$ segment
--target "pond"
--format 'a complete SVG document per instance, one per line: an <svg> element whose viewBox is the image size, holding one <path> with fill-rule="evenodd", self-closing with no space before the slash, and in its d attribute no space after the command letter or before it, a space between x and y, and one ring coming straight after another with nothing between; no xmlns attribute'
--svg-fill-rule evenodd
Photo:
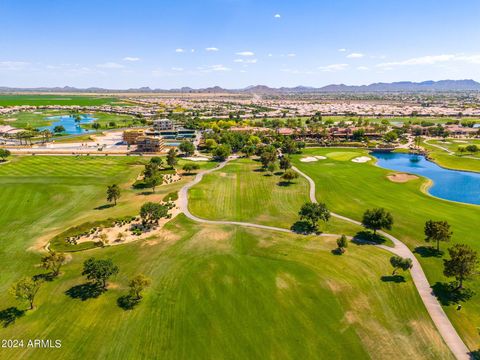
<svg viewBox="0 0 480 360"><path fill-rule="evenodd" d="M480 173L452 170L444 168L428 160L422 155L416 155L400 153L380 153L374 152L370 154L378 159L377 165L383 168L422 176L432 180L433 184L428 190L429 194L443 199L472 204L480 205Z"/></svg>
<svg viewBox="0 0 480 360"><path fill-rule="evenodd" d="M70 115L54 116L46 118L47 120L51 120L52 122L50 126L40 127L39 130L50 130L53 134L55 126L62 126L65 128L65 132L62 134L81 134L90 132L90 130L85 129L81 127L81 124L85 124L92 123L95 119L91 115L85 114L81 114L77 121L74 115Z"/></svg>

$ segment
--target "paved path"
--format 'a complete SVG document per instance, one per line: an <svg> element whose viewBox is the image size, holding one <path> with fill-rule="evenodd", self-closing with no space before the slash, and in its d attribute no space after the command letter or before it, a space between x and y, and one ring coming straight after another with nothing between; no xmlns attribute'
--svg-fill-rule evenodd
<svg viewBox="0 0 480 360"><path fill-rule="evenodd" d="M454 151L452 151L446 148L439 145L430 143L429 141L435 139L428 139L424 141L425 144L435 147L448 153L448 155L455 156L457 156ZM480 158L472 156L464 155L465 156L460 156L458 157L472 159L476 160L480 160Z"/></svg>
<svg viewBox="0 0 480 360"><path fill-rule="evenodd" d="M380 230L379 233L393 242L394 247L382 245L374 245L399 256L412 259L413 265L411 272L413 281L426 308L439 332L447 345L458 360L466 360L471 359L470 352L454 328L434 294L420 264L411 251L405 244L393 236ZM287 229L263 225L251 223L231 221L218 221L202 219L192 214L188 208L188 190L201 181L204 175L222 169L230 160L226 160L213 169L202 171L197 174L193 180L181 188L179 195L179 206L181 211L189 218L194 221L202 223L222 225L236 225L290 233L292 231ZM316 189L314 181L307 175L295 167L291 168L307 179L310 185L309 196L311 201L316 203ZM335 213L331 213L332 216L361 226L361 223L357 221ZM336 234L322 234L322 236L341 236Z"/></svg>
<svg viewBox="0 0 480 360"><path fill-rule="evenodd" d="M178 205L180 209L186 216L192 220L197 222L209 224L224 225L235 225L277 231L289 233L294 233L288 229L264 225L245 222L229 221L219 221L203 219L196 216L191 213L188 208L188 190L192 187L197 184L202 180L203 176L214 171L220 170L222 168L227 164L229 160L221 163L216 167L212 169L204 171L198 173L193 180L181 188L179 192L179 198ZM334 234L327 234L323 233L322 236L341 236Z"/></svg>
<svg viewBox="0 0 480 360"><path fill-rule="evenodd" d="M374 245L402 257L412 259L413 265L412 269L410 270L413 281L426 308L438 330L449 348L457 359L471 359L470 352L451 323L434 294L419 262L409 248L402 242L393 236L380 230L379 233L393 242L394 247L382 245ZM311 202L317 202L316 197L316 190L314 181L309 176L302 172L296 167L291 168L296 171L308 181L310 185L310 190L309 194ZM357 221L331 212L332 216L358 225L362 224Z"/></svg>

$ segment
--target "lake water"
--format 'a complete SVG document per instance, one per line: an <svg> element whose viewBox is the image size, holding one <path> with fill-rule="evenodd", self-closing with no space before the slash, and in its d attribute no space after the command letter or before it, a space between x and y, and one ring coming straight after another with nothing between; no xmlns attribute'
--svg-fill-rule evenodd
<svg viewBox="0 0 480 360"><path fill-rule="evenodd" d="M377 165L383 168L409 173L425 177L433 181L433 184L428 191L431 195L448 200L472 204L480 205L480 173L451 170L441 167L433 162L427 160L424 156L399 153L372 153L372 155L378 159ZM480 168L480 160L479 162L479 170Z"/></svg>
<svg viewBox="0 0 480 360"><path fill-rule="evenodd" d="M48 120L52 120L52 125L44 127L40 127L39 130L50 130L53 134L55 126L60 126L58 125L64 126L65 130L64 134L81 134L91 132L90 130L85 129L80 126L82 124L86 124L91 123L96 119L91 116L87 114L80 115L81 118L79 122L76 122L74 116L70 115L55 116L46 118Z"/></svg>

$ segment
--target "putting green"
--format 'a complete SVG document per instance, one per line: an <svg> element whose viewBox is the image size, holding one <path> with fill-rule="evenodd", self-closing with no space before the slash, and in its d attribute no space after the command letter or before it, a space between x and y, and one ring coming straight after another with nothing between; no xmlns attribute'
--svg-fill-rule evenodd
<svg viewBox="0 0 480 360"><path fill-rule="evenodd" d="M358 156L358 154L357 152L345 151L333 151L335 152L330 152L325 154L326 157L333 160L343 161L347 161L352 159Z"/></svg>

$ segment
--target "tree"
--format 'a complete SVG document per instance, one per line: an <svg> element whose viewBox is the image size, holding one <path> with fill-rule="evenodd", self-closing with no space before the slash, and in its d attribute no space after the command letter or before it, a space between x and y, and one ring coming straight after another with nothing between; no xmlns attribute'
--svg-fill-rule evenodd
<svg viewBox="0 0 480 360"><path fill-rule="evenodd" d="M300 210L299 214L301 220L306 220L310 222L313 228L317 228L318 221L322 220L326 223L330 217L330 212L327 207L324 203L316 203L308 202L303 205Z"/></svg>
<svg viewBox="0 0 480 360"><path fill-rule="evenodd" d="M384 141L385 141L389 143L396 141L398 139L398 135L396 131L391 131L387 133L383 136Z"/></svg>
<svg viewBox="0 0 480 360"><path fill-rule="evenodd" d="M289 158L285 156L284 156L280 158L280 169L284 170L285 171L290 168L291 168L291 162Z"/></svg>
<svg viewBox="0 0 480 360"><path fill-rule="evenodd" d="M52 270L52 273L54 277L58 276L59 274L60 269L63 264L65 264L66 258L65 254L61 253L58 253L54 251L50 251L49 254L45 255L41 260L41 264L44 269L48 270Z"/></svg>
<svg viewBox="0 0 480 360"><path fill-rule="evenodd" d="M25 277L21 279L11 287L11 292L13 296L17 299L21 301L28 301L30 308L30 310L34 308L34 300L37 293L42 283L42 281L38 279L35 280L29 277Z"/></svg>
<svg viewBox="0 0 480 360"><path fill-rule="evenodd" d="M386 229L390 230L393 224L393 218L391 214L381 207L376 209L366 210L363 216L362 224L365 228L373 230L375 235L377 230Z"/></svg>
<svg viewBox="0 0 480 360"><path fill-rule="evenodd" d="M277 168L277 165L275 161L273 161L269 163L267 169L270 173L270 174L274 175L273 174Z"/></svg>
<svg viewBox="0 0 480 360"><path fill-rule="evenodd" d="M218 145L216 141L213 139L208 139L206 140L205 141L205 148L207 148L209 150L215 149Z"/></svg>
<svg viewBox="0 0 480 360"><path fill-rule="evenodd" d="M242 151L245 155L248 158L252 156L255 152L256 148L254 145L245 145L242 149Z"/></svg>
<svg viewBox="0 0 480 360"><path fill-rule="evenodd" d="M157 173L153 173L153 174L145 178L144 181L147 187L148 187L152 188L152 192L155 193L155 188L163 183L163 175Z"/></svg>
<svg viewBox="0 0 480 360"><path fill-rule="evenodd" d="M343 254L348 246L348 240L346 236L344 235L343 235L339 238L338 238L336 242L337 242L338 252L341 254Z"/></svg>
<svg viewBox="0 0 480 360"><path fill-rule="evenodd" d="M214 149L212 153L214 157L215 160L220 161L224 161L230 156L231 152L232 151L230 146L228 145L220 145Z"/></svg>
<svg viewBox="0 0 480 360"><path fill-rule="evenodd" d="M476 275L476 270L478 263L478 253L466 244L456 244L448 250L451 259L444 259L444 275L448 277L454 277L458 283L456 290L463 289L463 282Z"/></svg>
<svg viewBox="0 0 480 360"><path fill-rule="evenodd" d="M159 218L166 217L168 213L168 209L167 207L160 204L151 202L146 202L148 203L143 204L140 211L140 215L144 223L149 223L158 222Z"/></svg>
<svg viewBox="0 0 480 360"><path fill-rule="evenodd" d="M108 202L112 202L113 201L115 206L117 204L117 200L120 198L121 194L120 188L118 185L115 184L107 186L107 193L106 191L107 196L107 200Z"/></svg>
<svg viewBox="0 0 480 360"><path fill-rule="evenodd" d="M188 163L184 165L182 169L188 174L195 170L197 170L201 167L197 164Z"/></svg>
<svg viewBox="0 0 480 360"><path fill-rule="evenodd" d="M260 155L259 153L261 163L262 163L263 168L267 168L270 163L276 161L277 155L277 150L271 145L267 146L265 146L259 149L260 153Z"/></svg>
<svg viewBox="0 0 480 360"><path fill-rule="evenodd" d="M112 276L118 274L119 270L118 266L114 265L111 259L106 260L102 259L98 260L92 257L85 261L84 264L82 275L86 275L87 279L93 281L97 285L101 285L105 289L107 285L107 280Z"/></svg>
<svg viewBox="0 0 480 360"><path fill-rule="evenodd" d="M157 169L161 168L163 166L163 162L162 158L158 156L155 156L150 159L150 164L152 164L157 167Z"/></svg>
<svg viewBox="0 0 480 360"><path fill-rule="evenodd" d="M97 130L101 127L100 123L96 122L95 121L92 125L92 128L96 130Z"/></svg>
<svg viewBox="0 0 480 360"><path fill-rule="evenodd" d="M412 268L413 264L411 259L409 258L403 258L399 256L394 256L390 258L390 262L392 266L394 269L392 273L392 275L396 275L397 270L402 269L403 271L407 271L408 269Z"/></svg>
<svg viewBox="0 0 480 360"><path fill-rule="evenodd" d="M452 236L452 232L450 230L450 226L447 221L438 221L428 220L425 224L424 232L426 237L425 240L427 242L434 241L437 245L437 252L441 251L440 250L439 245L440 241L448 242Z"/></svg>
<svg viewBox="0 0 480 360"><path fill-rule="evenodd" d="M298 173L295 171L291 169L287 169L283 175L282 174L282 179L286 180L288 184L290 184L292 180L293 180L299 177Z"/></svg>
<svg viewBox="0 0 480 360"><path fill-rule="evenodd" d="M130 280L129 284L130 292L131 296L135 298L136 300L140 300L142 298L141 293L143 290L151 284L151 280L143 274L139 274Z"/></svg>
<svg viewBox="0 0 480 360"><path fill-rule="evenodd" d="M187 156L192 156L195 150L195 147L193 143L187 140L183 141L182 141L179 146L180 151L181 151Z"/></svg>
<svg viewBox="0 0 480 360"><path fill-rule="evenodd" d="M55 134L56 133L61 133L65 132L65 130L64 126L60 125L56 125L58 126L55 126L53 130Z"/></svg>
<svg viewBox="0 0 480 360"><path fill-rule="evenodd" d="M4 161L11 155L11 152L7 149L1 149L0 147L0 158L3 162Z"/></svg>
<svg viewBox="0 0 480 360"><path fill-rule="evenodd" d="M177 154L177 153L176 149L172 148L171 147L167 154L167 164L172 168L176 165L178 161L176 156Z"/></svg>

